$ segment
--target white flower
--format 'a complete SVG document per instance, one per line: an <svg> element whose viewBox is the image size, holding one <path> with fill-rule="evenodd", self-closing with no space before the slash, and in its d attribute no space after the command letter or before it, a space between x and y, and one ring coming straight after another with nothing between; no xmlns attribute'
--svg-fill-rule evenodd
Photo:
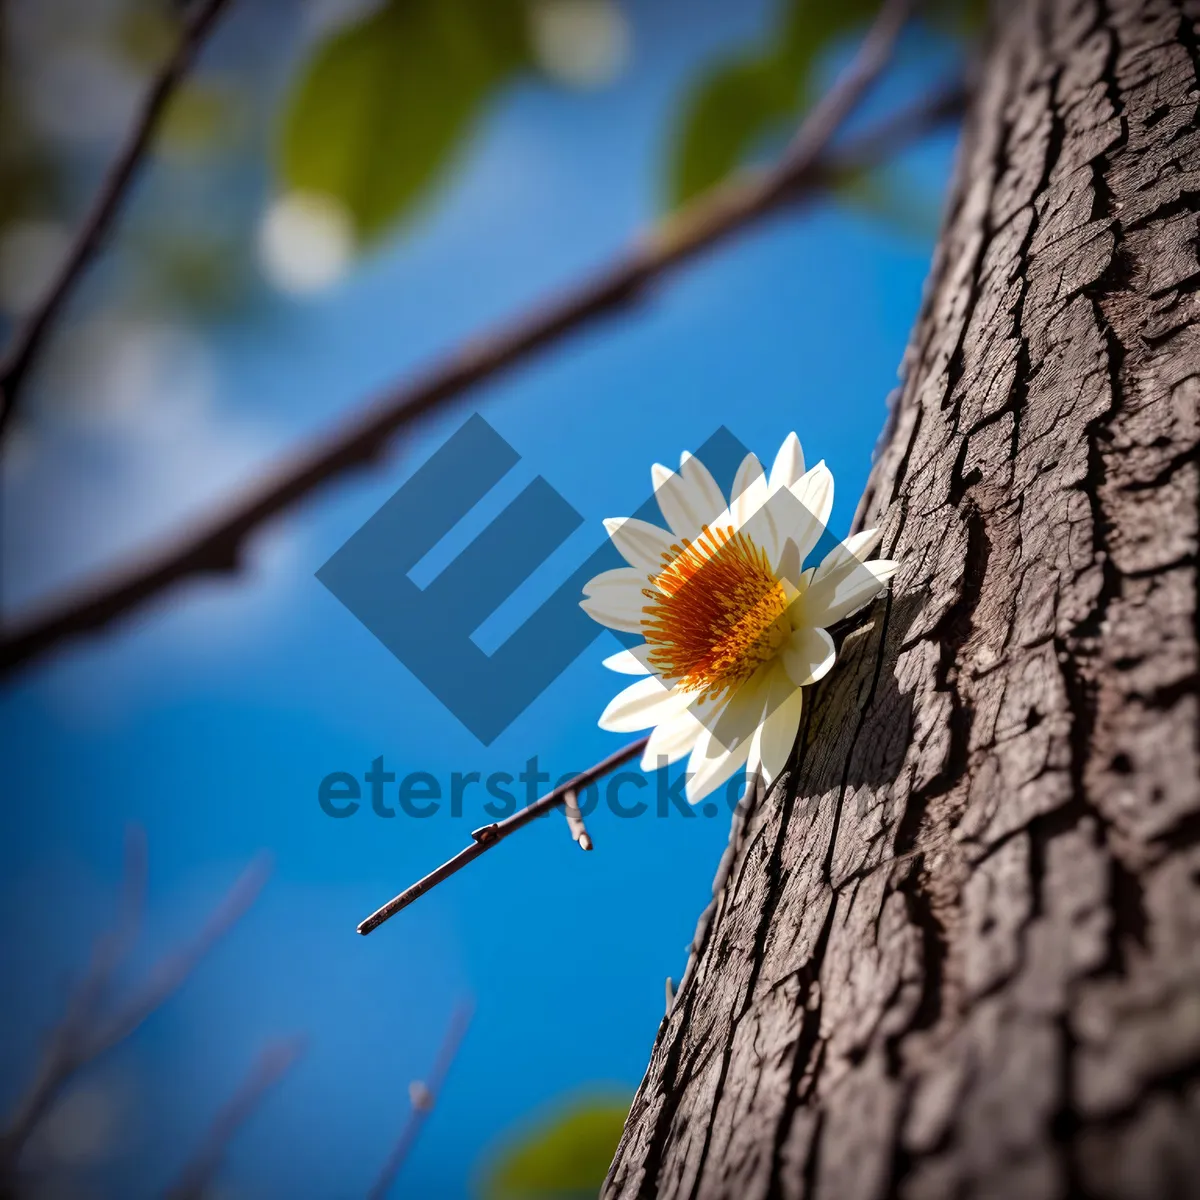
<svg viewBox="0 0 1200 1200"><path fill-rule="evenodd" d="M821 679L833 667L836 651L827 628L864 606L879 594L899 566L895 561L866 559L879 540L879 530L862 531L835 547L816 568L802 569L825 529L833 504L833 477L823 461L806 472L798 438L792 432L781 446L768 477L753 453L741 462L728 503L703 463L684 452L678 473L656 464L651 470L655 493L668 530L634 518L608 519L604 525L628 566L604 572L585 584L582 607L596 620L617 631L641 636L644 641L605 660L605 665L621 674L645 676L615 696L599 719L601 728L624 733L653 727L641 764L646 771L689 756L686 791L694 804L744 768L769 786L785 765L799 727L803 687Z"/></svg>

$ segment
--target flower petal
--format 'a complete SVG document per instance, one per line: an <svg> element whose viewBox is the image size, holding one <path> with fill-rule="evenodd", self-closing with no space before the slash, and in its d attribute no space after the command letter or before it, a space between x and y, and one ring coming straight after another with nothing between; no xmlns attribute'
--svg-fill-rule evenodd
<svg viewBox="0 0 1200 1200"><path fill-rule="evenodd" d="M849 570L831 572L822 578L815 574L803 600L804 618L806 622L826 628L852 614L877 597L900 566L895 560L870 560L853 564Z"/></svg>
<svg viewBox="0 0 1200 1200"><path fill-rule="evenodd" d="M605 571L593 577L584 584L582 589L585 596L605 596L618 591L629 593L630 597L637 596L645 602L642 593L647 586L647 580L641 573L629 567L621 567Z"/></svg>
<svg viewBox="0 0 1200 1200"><path fill-rule="evenodd" d="M765 474L760 462L754 454L750 453L745 456L735 476L731 490L729 509L735 528L739 529L747 523L751 517L765 506L769 494Z"/></svg>
<svg viewBox="0 0 1200 1200"><path fill-rule="evenodd" d="M666 685L657 676L651 675L627 687L612 700L601 715L598 723L601 728L613 732L632 732L656 725L686 711L689 697L686 693Z"/></svg>
<svg viewBox="0 0 1200 1200"><path fill-rule="evenodd" d="M712 524L727 507L724 496L711 474L701 461L686 451L681 455L680 474L693 491L695 507L705 515L705 522Z"/></svg>
<svg viewBox="0 0 1200 1200"><path fill-rule="evenodd" d="M782 487L789 488L801 478L805 470L803 453L800 442L795 432L790 432L780 447L771 470L769 482L769 488L772 493Z"/></svg>
<svg viewBox="0 0 1200 1200"><path fill-rule="evenodd" d="M797 688L770 712L757 730L747 761L748 774L761 776L764 787L769 787L786 765L796 740L803 708L803 692Z"/></svg>
<svg viewBox="0 0 1200 1200"><path fill-rule="evenodd" d="M807 686L824 677L833 666L836 658L836 649L833 640L823 627L805 626L795 631L784 647L780 657L787 674L793 684L797 687Z"/></svg>
<svg viewBox="0 0 1200 1200"><path fill-rule="evenodd" d="M676 538L695 540L704 525L714 523L724 506L723 498L719 508L713 509L710 502L711 498L704 488L698 487L681 473L673 472L660 464L653 464L651 473L656 499L663 516Z"/></svg>
<svg viewBox="0 0 1200 1200"><path fill-rule="evenodd" d="M646 643L641 644L621 651L603 660L602 665L615 672L627 675L643 676L651 673L652 669L647 660L651 647Z"/></svg>
<svg viewBox="0 0 1200 1200"><path fill-rule="evenodd" d="M816 545L826 528L832 511L834 495L834 482L832 474L822 460L798 480L790 490L804 509L804 515L798 515L795 528L788 528L788 537L796 542L802 563Z"/></svg>
<svg viewBox="0 0 1200 1200"><path fill-rule="evenodd" d="M642 770L649 772L674 763L689 754L704 731L704 726L689 710L657 726L651 733L640 764Z"/></svg>
<svg viewBox="0 0 1200 1200"><path fill-rule="evenodd" d="M780 556L780 519L787 520L787 508L780 517L781 502L770 494L764 470L756 456L748 454L741 464L732 486L729 513L734 528L745 535L764 552L769 563L774 568ZM797 507L789 496L786 504L791 509Z"/></svg>
<svg viewBox="0 0 1200 1200"><path fill-rule="evenodd" d="M706 728L700 735L690 755L687 768L686 796L689 802L695 804L719 787L745 765L752 739L743 739L739 745L731 750L727 749Z"/></svg>
<svg viewBox="0 0 1200 1200"><path fill-rule="evenodd" d="M802 561L797 543L789 536L783 541L777 560L773 565L776 577L790 585L793 592L798 591L802 574Z"/></svg>
<svg viewBox="0 0 1200 1200"><path fill-rule="evenodd" d="M605 528L617 549L629 564L647 579L661 572L673 555L671 549L674 540L668 532L657 526L636 518L607 518L604 522Z"/></svg>
<svg viewBox="0 0 1200 1200"><path fill-rule="evenodd" d="M790 488L797 497L817 518L823 525L827 524L832 511L834 499L834 478L823 459L812 467Z"/></svg>
<svg viewBox="0 0 1200 1200"><path fill-rule="evenodd" d="M579 604L595 621L617 630L633 633L641 632L644 607L648 604L642 592L648 583L645 577L633 569L626 567L603 572L589 580L584 586L585 599Z"/></svg>
<svg viewBox="0 0 1200 1200"><path fill-rule="evenodd" d="M848 553L861 560L865 560L868 555L878 544L882 536L882 530L878 528L870 528L851 535L841 544Z"/></svg>
<svg viewBox="0 0 1200 1200"><path fill-rule="evenodd" d="M704 727L695 741L688 767L687 795L690 802L695 803L730 778L746 761L764 710L770 681L779 671L773 663L758 671L731 695L708 705L692 705L688 712Z"/></svg>
<svg viewBox="0 0 1200 1200"><path fill-rule="evenodd" d="M692 711L711 734L714 741L729 750L749 742L761 718L766 701L766 687L773 672L773 664L769 664L756 672L731 695L706 710L693 706Z"/></svg>
<svg viewBox="0 0 1200 1200"><path fill-rule="evenodd" d="M864 561L880 540L882 533L881 529L869 529L850 536L830 550L814 572L814 578L824 579L836 572L852 570Z"/></svg>

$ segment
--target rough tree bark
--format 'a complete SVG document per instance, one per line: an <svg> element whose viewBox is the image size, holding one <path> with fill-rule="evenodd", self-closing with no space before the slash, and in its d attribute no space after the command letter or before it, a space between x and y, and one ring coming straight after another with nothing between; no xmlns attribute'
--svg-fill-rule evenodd
<svg viewBox="0 0 1200 1200"><path fill-rule="evenodd" d="M891 420L862 511L885 526L884 553L904 560L892 594L844 644L842 662L810 702L789 773L734 832L680 990L663 1024L603 1194L607 1197L829 1198L1098 1196L1125 1199L1200 1195L1200 780L1197 599L1200 355L1200 79L1199 5L1149 0L1005 0L998 12L963 141L953 196Z"/></svg>

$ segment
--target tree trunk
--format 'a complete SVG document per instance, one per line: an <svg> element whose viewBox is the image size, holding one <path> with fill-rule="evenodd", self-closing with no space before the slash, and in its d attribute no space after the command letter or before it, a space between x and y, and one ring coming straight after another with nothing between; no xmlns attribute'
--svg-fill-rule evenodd
<svg viewBox="0 0 1200 1200"><path fill-rule="evenodd" d="M843 644L840 664L810 700L790 771L734 832L680 990L663 1024L605 1188L605 1197L786 1198L1200 1196L1200 778L1197 598L1200 354L1198 4L1137 0L1005 0L996 21L964 136L956 184L895 408L862 510L885 527L884 554L904 561L891 595Z"/></svg>

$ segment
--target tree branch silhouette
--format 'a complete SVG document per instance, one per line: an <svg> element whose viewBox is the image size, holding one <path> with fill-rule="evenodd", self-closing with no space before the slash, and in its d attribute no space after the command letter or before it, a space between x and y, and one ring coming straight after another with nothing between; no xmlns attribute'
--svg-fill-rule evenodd
<svg viewBox="0 0 1200 1200"><path fill-rule="evenodd" d="M15 410L19 394L43 341L63 311L104 242L138 172L144 161L162 116L228 0L200 0L185 21L175 50L150 84L137 117L123 145L104 178L64 260L37 307L19 328L0 368L0 436Z"/></svg>
<svg viewBox="0 0 1200 1200"><path fill-rule="evenodd" d="M638 240L613 264L564 293L489 334L468 342L430 369L376 399L298 453L281 461L257 486L226 502L222 510L175 535L152 551L107 571L13 624L0 639L0 675L39 658L72 637L101 629L189 577L237 572L249 534L328 483L381 457L398 430L595 320L631 304L672 271L782 208L808 201L832 186L878 164L962 111L966 92L961 84L942 87L852 139L841 150L829 150L832 138L886 63L908 7L902 3L887 4L852 65L810 115L779 164L772 170L747 175L715 190Z"/></svg>
<svg viewBox="0 0 1200 1200"><path fill-rule="evenodd" d="M366 935L513 833L559 806L590 785L641 754L650 739L646 736L626 745L586 771L562 784L505 819L472 831L472 844L393 898L360 923L357 928L359 934Z"/></svg>
<svg viewBox="0 0 1200 1200"><path fill-rule="evenodd" d="M141 924L145 888L146 856L144 833L134 828L127 836L122 898L113 928L98 939L87 971L73 994L63 1017L51 1034L43 1059L29 1088L18 1101L6 1127L0 1134L0 1192L18 1173L20 1157L32 1133L52 1109L67 1083L82 1069L129 1036L180 987L211 948L237 923L260 893L270 869L262 858L247 867L214 909L195 938L183 948L161 960L149 973L144 983L105 1017L102 1010L111 1000L112 978L133 947Z"/></svg>
<svg viewBox="0 0 1200 1200"><path fill-rule="evenodd" d="M414 1081L410 1086L410 1108L408 1118L396 1142L368 1194L368 1200L385 1200L418 1138L425 1120L435 1107L443 1085L468 1028L473 1012L472 1004L464 1002L457 1006L453 1013L433 1068L426 1081Z"/></svg>
<svg viewBox="0 0 1200 1200"><path fill-rule="evenodd" d="M304 1038L294 1038L265 1047L239 1088L219 1110L200 1148L184 1169L179 1179L166 1193L166 1200L202 1200L212 1194L211 1186L219 1170L229 1145L242 1127L257 1110L266 1096L281 1080L303 1053L305 1046Z"/></svg>

